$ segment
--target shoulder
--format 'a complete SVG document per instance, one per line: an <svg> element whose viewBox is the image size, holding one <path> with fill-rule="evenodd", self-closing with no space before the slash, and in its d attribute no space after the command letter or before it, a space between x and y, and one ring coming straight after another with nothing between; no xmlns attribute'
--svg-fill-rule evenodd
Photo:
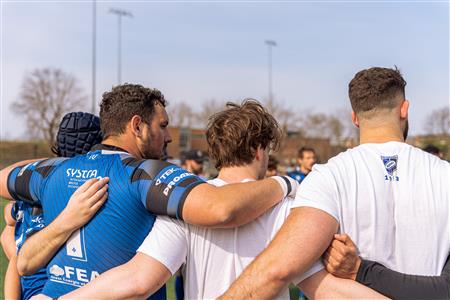
<svg viewBox="0 0 450 300"><path fill-rule="evenodd" d="M227 184L226 182L218 178L213 178L215 179L211 179L207 181L207 183L212 185L217 186L219 187Z"/></svg>
<svg viewBox="0 0 450 300"><path fill-rule="evenodd" d="M61 157L54 157L56 158L52 158L41 161L36 164L33 169L40 174L45 178L49 175L51 174L51 172L63 164L71 158Z"/></svg>

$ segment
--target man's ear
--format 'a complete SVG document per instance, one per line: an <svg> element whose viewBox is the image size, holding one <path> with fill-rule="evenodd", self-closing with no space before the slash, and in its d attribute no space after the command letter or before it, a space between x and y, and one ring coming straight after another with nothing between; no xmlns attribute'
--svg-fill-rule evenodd
<svg viewBox="0 0 450 300"><path fill-rule="evenodd" d="M359 123L358 118L355 112L352 110L351 114L352 122L355 126L359 128Z"/></svg>
<svg viewBox="0 0 450 300"><path fill-rule="evenodd" d="M142 136L142 120L140 116L136 115L134 115L130 121L130 124L129 124L131 131L135 136L140 137Z"/></svg>
<svg viewBox="0 0 450 300"><path fill-rule="evenodd" d="M263 159L264 152L264 149L260 146L258 146L255 151L255 158L258 162L259 161Z"/></svg>
<svg viewBox="0 0 450 300"><path fill-rule="evenodd" d="M405 99L402 103L400 107L400 118L403 119L407 119L408 115L409 105L409 101Z"/></svg>

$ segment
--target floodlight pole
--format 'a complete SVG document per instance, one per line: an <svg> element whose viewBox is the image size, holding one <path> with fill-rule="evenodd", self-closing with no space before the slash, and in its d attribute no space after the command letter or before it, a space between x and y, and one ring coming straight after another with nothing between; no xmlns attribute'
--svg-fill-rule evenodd
<svg viewBox="0 0 450 300"><path fill-rule="evenodd" d="M93 8L92 39L92 108L91 110L92 114L96 114L96 0L93 0Z"/></svg>
<svg viewBox="0 0 450 300"><path fill-rule="evenodd" d="M278 46L277 45L277 43L275 41L271 40L266 40L265 43L268 47L268 97L269 101L273 101L272 82L272 47Z"/></svg>
<svg viewBox="0 0 450 300"><path fill-rule="evenodd" d="M118 16L118 82L119 86L121 83L121 34L121 21L122 17L128 17L132 18L133 16L130 12L120 9L114 8L110 8L110 13L115 14Z"/></svg>

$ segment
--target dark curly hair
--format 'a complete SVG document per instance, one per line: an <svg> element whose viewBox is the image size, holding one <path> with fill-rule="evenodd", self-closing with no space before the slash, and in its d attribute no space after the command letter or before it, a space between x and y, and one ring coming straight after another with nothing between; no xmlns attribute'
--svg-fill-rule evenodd
<svg viewBox="0 0 450 300"><path fill-rule="evenodd" d="M124 132L127 124L135 114L141 117L143 121L149 124L155 109L155 105L159 104L165 107L166 105L166 101L163 94L159 90L155 89L146 88L141 85L135 84L130 84L126 83L118 86L113 87L111 91L103 93L102 101L100 105L100 110L101 128L104 138L114 135L118 135Z"/></svg>
<svg viewBox="0 0 450 300"><path fill-rule="evenodd" d="M406 83L396 66L395 69L376 67L363 70L356 74L349 84L349 96L352 108L355 113L366 112L381 108L385 108L392 109L397 105L400 97L405 97L405 89Z"/></svg>
<svg viewBox="0 0 450 300"><path fill-rule="evenodd" d="M275 118L257 101L253 99L245 99L240 105L229 102L226 105L227 109L217 113L210 117L208 122L206 134L210 157L215 161L215 166L219 171L222 167L239 166L251 163L255 156L256 149L260 146L265 149L269 147L273 150L277 150L279 146L282 136L282 132Z"/></svg>

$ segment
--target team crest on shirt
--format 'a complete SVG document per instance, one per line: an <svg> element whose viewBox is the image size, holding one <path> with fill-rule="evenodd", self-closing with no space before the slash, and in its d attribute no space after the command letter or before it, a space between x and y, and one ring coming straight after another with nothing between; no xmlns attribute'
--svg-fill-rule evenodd
<svg viewBox="0 0 450 300"><path fill-rule="evenodd" d="M381 156L382 161L384 165L385 169L388 174L389 175L385 175L385 180L390 181L399 181L399 177L397 176L396 175L397 168L398 156L396 155L392 156Z"/></svg>

